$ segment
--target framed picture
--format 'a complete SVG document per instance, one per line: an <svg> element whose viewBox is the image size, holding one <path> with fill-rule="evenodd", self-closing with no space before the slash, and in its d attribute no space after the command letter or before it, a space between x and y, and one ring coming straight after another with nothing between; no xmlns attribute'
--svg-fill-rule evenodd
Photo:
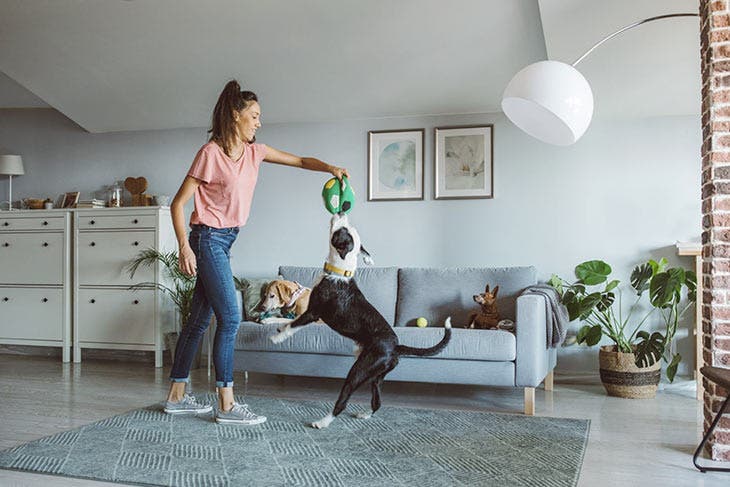
<svg viewBox="0 0 730 487"><path fill-rule="evenodd" d="M423 200L424 172L423 152L424 142L424 129L408 129L406 130L376 131L368 131L369 140L368 147L368 201Z"/></svg>
<svg viewBox="0 0 730 487"><path fill-rule="evenodd" d="M493 198L493 124L480 126L449 127L435 128L434 173L435 199Z"/></svg>
<svg viewBox="0 0 730 487"><path fill-rule="evenodd" d="M79 197L79 192L68 192L64 194L64 195L61 207L64 208L72 208L78 203Z"/></svg>

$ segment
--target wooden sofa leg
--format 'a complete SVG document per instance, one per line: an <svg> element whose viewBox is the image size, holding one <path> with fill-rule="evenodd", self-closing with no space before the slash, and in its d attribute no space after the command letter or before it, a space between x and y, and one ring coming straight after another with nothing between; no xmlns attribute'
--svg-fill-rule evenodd
<svg viewBox="0 0 730 487"><path fill-rule="evenodd" d="M554 372L551 370L545 378L544 381L544 389L547 391L553 391L554 385Z"/></svg>
<svg viewBox="0 0 730 487"><path fill-rule="evenodd" d="M531 387L525 387L524 390L524 414L530 416L535 415L535 388Z"/></svg>

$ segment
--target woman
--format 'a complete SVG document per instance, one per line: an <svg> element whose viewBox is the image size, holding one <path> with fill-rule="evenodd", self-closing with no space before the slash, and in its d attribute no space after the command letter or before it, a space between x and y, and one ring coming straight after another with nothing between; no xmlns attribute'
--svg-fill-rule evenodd
<svg viewBox="0 0 730 487"><path fill-rule="evenodd" d="M330 173L339 178L349 176L346 169L333 166L314 158L300 157L255 142L255 134L260 125L261 110L254 92L240 90L239 83L233 80L226 84L214 108L210 140L199 151L171 205L172 220L179 246L179 267L186 275L197 275L197 279L190 316L178 339L171 374L171 385L165 408L166 413L202 413L211 411L212 406L200 404L186 392L191 361L214 312L217 320L214 344L214 361L219 402L215 417L217 422L248 424L262 423L267 419L250 411L246 405L235 404L233 392L233 349L241 315L239 310L230 263L230 248L248 217L260 163L264 161ZM190 220L191 232L187 240L184 219L184 205L193 196L195 207Z"/></svg>

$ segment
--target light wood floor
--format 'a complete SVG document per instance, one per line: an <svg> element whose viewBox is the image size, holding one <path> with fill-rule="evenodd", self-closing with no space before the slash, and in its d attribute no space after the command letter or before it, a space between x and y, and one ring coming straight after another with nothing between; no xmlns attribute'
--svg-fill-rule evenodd
<svg viewBox="0 0 730 487"><path fill-rule="evenodd" d="M553 393L538 389L536 397L537 415L591 419L590 437L579 484L586 487L603 486L730 486L730 473L700 473L692 467L691 456L700 438L701 405L688 395L662 392L653 400L629 400L607 397L599 384L569 384L558 375ZM0 355L0 449L8 448L162 400L168 388L167 369L158 369L146 363L88 360L81 364L62 364L56 358ZM481 410L499 412L520 412L522 407L522 389L514 389L387 382L383 390L384 405ZM340 380L298 378L251 374L248 392L286 398L334 400L340 388ZM36 475L0 470L0 486L87 486L120 485L41 475ZM209 383L206 370L198 369L191 374L194 392L213 391L214 383ZM368 394L355 395L354 402L370 403ZM243 382L239 373L235 379L240 386Z"/></svg>

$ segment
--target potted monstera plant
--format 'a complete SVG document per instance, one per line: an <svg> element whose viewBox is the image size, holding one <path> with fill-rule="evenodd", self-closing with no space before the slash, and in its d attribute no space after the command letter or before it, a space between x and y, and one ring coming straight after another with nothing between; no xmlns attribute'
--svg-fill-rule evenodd
<svg viewBox="0 0 730 487"><path fill-rule="evenodd" d="M675 335L681 317L692 305L696 298L696 274L680 267L669 267L665 258L658 261L650 260L635 267L630 275L630 288L633 299L627 308L624 304L619 280L611 278L612 269L605 261L593 260L581 263L575 269L576 282L570 283L553 274L550 283L559 293L572 321L578 319L585 323L579 330L576 339L577 343L593 346L599 343L603 337L609 338L614 344L600 347L599 358L601 379L608 394L613 396L637 398L654 397L659 383L662 361L667 363L666 374L671 383L674 379L681 357L679 353L672 353L670 345ZM647 330L650 316L660 315L663 329L653 331Z"/></svg>

